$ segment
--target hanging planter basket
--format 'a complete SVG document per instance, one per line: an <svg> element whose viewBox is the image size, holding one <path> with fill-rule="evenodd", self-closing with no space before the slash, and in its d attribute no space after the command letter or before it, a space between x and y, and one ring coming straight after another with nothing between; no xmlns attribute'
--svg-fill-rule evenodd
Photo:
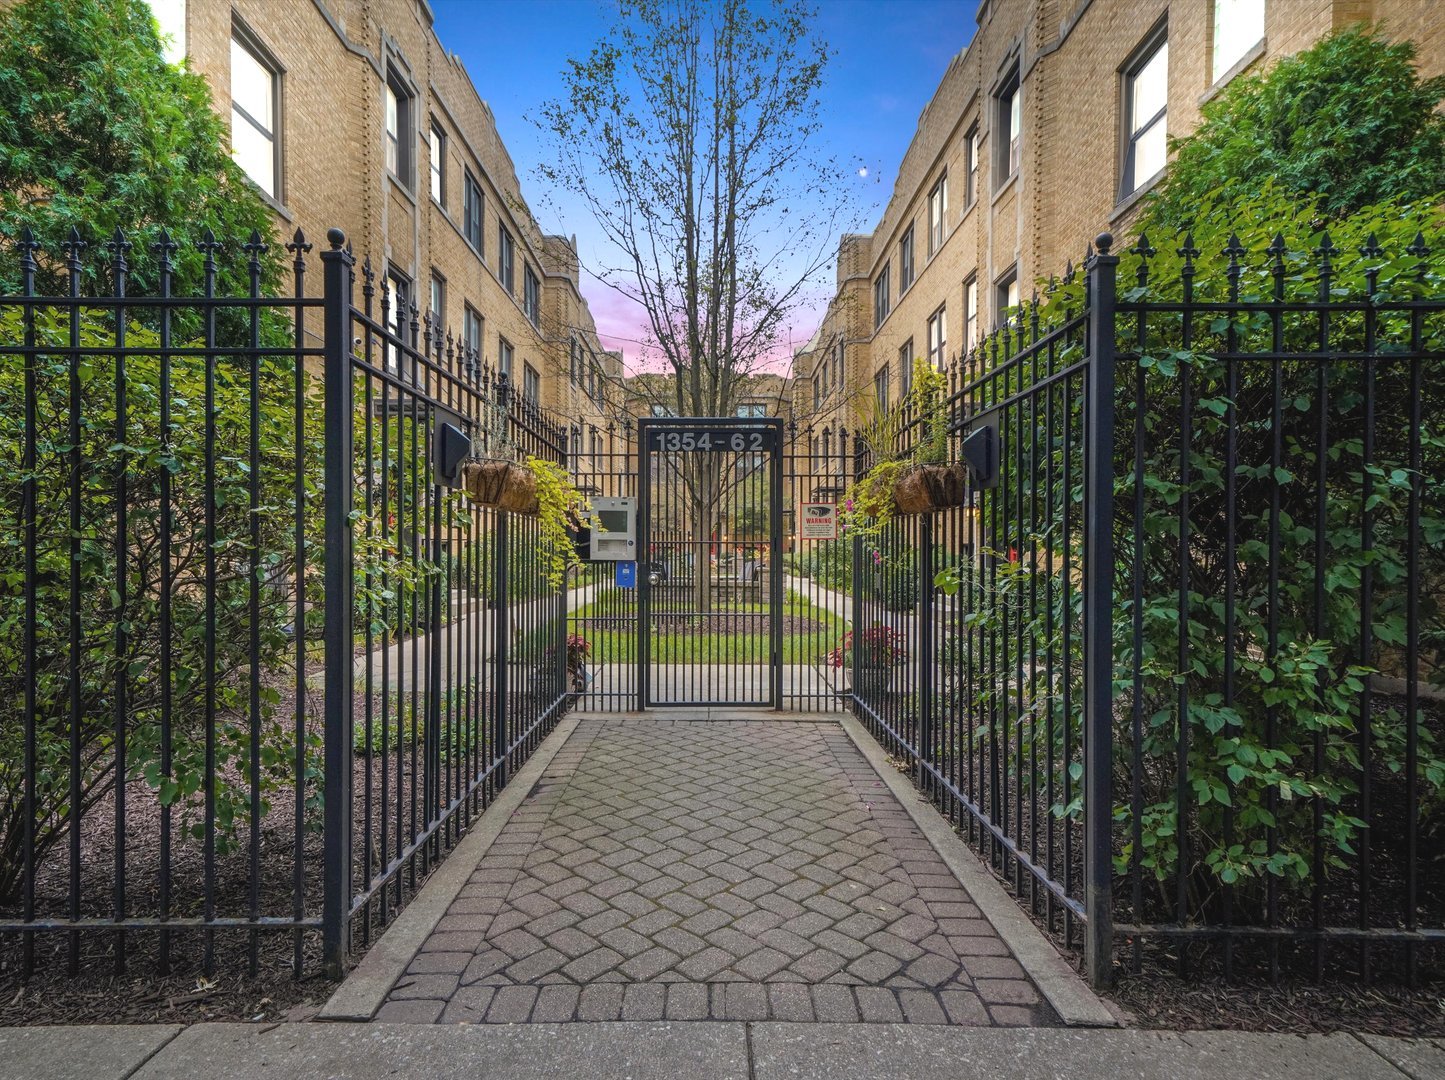
<svg viewBox="0 0 1445 1080"><path fill-rule="evenodd" d="M505 460L489 459L470 462L462 467L463 485L473 501L480 505L491 506L514 513L527 515L536 514L539 509L536 478L529 469Z"/></svg>
<svg viewBox="0 0 1445 1080"><path fill-rule="evenodd" d="M914 465L905 470L894 484L893 495L899 514L918 514L963 505L966 499L967 475L966 467L960 463L945 465Z"/></svg>

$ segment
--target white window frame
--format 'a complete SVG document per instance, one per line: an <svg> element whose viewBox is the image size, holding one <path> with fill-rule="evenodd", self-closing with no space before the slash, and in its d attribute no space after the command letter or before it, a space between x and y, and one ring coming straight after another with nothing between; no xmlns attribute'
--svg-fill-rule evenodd
<svg viewBox="0 0 1445 1080"><path fill-rule="evenodd" d="M484 243L485 197L481 186L468 168L464 173L463 233L466 239L476 252L479 258L484 259Z"/></svg>
<svg viewBox="0 0 1445 1080"><path fill-rule="evenodd" d="M964 306L965 326L964 349L966 355L972 353L978 345L978 279L975 273L964 283Z"/></svg>
<svg viewBox="0 0 1445 1080"><path fill-rule="evenodd" d="M1256 49L1265 38L1266 14L1266 0L1214 0L1211 6L1211 84L1217 84L1224 79ZM1230 31L1230 36L1222 41L1222 30Z"/></svg>
<svg viewBox="0 0 1445 1080"><path fill-rule="evenodd" d="M1143 138L1154 136L1164 136L1167 131L1168 97L1168 34L1162 27L1151 34L1124 69L1124 102L1122 162L1119 195L1121 199L1131 195L1164 171L1167 161L1167 142L1157 167L1142 175L1138 168L1138 150ZM1140 78L1147 72L1154 74L1151 66L1157 62L1163 65L1162 80L1163 102L1147 116L1137 115L1136 91L1140 85Z"/></svg>
<svg viewBox="0 0 1445 1080"><path fill-rule="evenodd" d="M946 365L947 331L946 324L946 304L938 308L928 319L928 336L929 362L936 370L943 370Z"/></svg>
<svg viewBox="0 0 1445 1080"><path fill-rule="evenodd" d="M385 162L389 173L407 190L413 190L414 166L415 96L395 69L389 68L385 85L385 113L384 120Z"/></svg>
<svg viewBox="0 0 1445 1080"><path fill-rule="evenodd" d="M252 182L269 198L278 203L282 200L282 162L280 129L282 94L282 69L271 54L249 30L237 23L232 26L231 43L231 90L232 158ZM266 117L253 116L247 108L236 101L237 59L238 50L252 61L270 81L268 91L270 116ZM256 176L237 158L236 135L239 124L243 132L248 130L264 139L270 146L270 178Z"/></svg>
<svg viewBox="0 0 1445 1080"><path fill-rule="evenodd" d="M997 135L995 153L995 189L1001 187L1017 173L1021 160L1022 138L1022 87L1019 66L1016 62L995 96L994 125Z"/></svg>
<svg viewBox="0 0 1445 1080"><path fill-rule="evenodd" d="M428 136L429 160L429 181L431 198L439 205L445 208L446 202L446 156L447 136L438 123L433 119Z"/></svg>
<svg viewBox="0 0 1445 1080"><path fill-rule="evenodd" d="M947 213L948 177L946 171L935 183L929 191L927 207L928 219L928 254L931 258L940 250L947 236Z"/></svg>

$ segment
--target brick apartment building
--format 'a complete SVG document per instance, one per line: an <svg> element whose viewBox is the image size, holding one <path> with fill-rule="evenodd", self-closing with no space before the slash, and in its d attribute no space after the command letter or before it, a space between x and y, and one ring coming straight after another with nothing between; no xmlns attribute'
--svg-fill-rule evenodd
<svg viewBox="0 0 1445 1080"><path fill-rule="evenodd" d="M937 366L953 362L1040 280L1083 257L1087 240L1103 230L1126 234L1144 196L1165 175L1167 135L1183 136L1199 123L1200 107L1239 73L1262 70L1272 59L1300 51L1331 31L1364 20L1377 21L1389 37L1416 41L1423 76L1445 71L1445 12L1438 0L983 0L972 42L954 58L923 114L899 170L890 202L871 233L840 238L836 292L817 331L794 358L794 414L811 421L814 456L826 473L836 469L841 446L825 442L824 426L855 426L854 407L863 393L896 402L906 392L913 358L926 357Z"/></svg>
<svg viewBox="0 0 1445 1080"><path fill-rule="evenodd" d="M394 296L413 302L480 354L485 363L507 372L515 389L574 425L573 451L586 453L589 427L605 427L622 382L622 356L603 349L580 285L580 266L573 240L544 233L529 209L489 107L460 61L437 37L427 0L150 0L162 32L171 36L170 55L209 79L215 106L232 124L233 156L272 206L282 238L301 228L316 243L332 225L344 229L360 261L367 256Z"/></svg>

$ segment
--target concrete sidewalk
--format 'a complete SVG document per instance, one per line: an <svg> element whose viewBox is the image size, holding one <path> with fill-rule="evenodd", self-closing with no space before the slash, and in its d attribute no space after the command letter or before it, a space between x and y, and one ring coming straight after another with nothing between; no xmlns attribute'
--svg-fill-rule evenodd
<svg viewBox="0 0 1445 1080"><path fill-rule="evenodd" d="M1222 1076L1249 1076L1251 1080L1420 1080L1445 1076L1445 1046L1441 1042L1337 1034L1307 1037L1224 1032L1171 1033L1112 1029L1000 1029L880 1025L711 1022L438 1026L371 1024L203 1024L183 1029L175 1026L0 1028L0 1080L250 1080L292 1080L401 1078L542 1080L566 1075L585 1080L895 1080L992 1080L997 1077L1216 1080Z"/></svg>

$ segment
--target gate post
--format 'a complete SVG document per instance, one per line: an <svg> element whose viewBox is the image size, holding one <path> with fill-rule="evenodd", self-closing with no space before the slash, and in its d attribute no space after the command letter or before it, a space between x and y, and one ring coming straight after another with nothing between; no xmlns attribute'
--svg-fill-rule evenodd
<svg viewBox="0 0 1445 1080"><path fill-rule="evenodd" d="M325 534L324 581L324 737L323 964L333 979L344 974L348 954L352 885L353 603L353 393L351 348L351 312L354 260L341 229L328 230L329 249L320 254L324 267L324 512Z"/></svg>
<svg viewBox="0 0 1445 1080"><path fill-rule="evenodd" d="M1084 652L1083 752L1084 758L1084 851L1085 961L1090 984L1100 988L1111 982L1113 933L1112 860L1113 624L1113 493L1116 270L1119 258L1109 253L1114 239L1104 232L1095 239L1096 252L1087 262L1088 317L1086 343L1089 359L1085 401L1083 642Z"/></svg>
<svg viewBox="0 0 1445 1080"><path fill-rule="evenodd" d="M933 622L935 596L932 579L933 546L933 519L930 513L918 517L919 534L918 565L918 643L916 661L919 713L917 783L921 790L930 791L925 763L930 761L934 739L935 706Z"/></svg>

